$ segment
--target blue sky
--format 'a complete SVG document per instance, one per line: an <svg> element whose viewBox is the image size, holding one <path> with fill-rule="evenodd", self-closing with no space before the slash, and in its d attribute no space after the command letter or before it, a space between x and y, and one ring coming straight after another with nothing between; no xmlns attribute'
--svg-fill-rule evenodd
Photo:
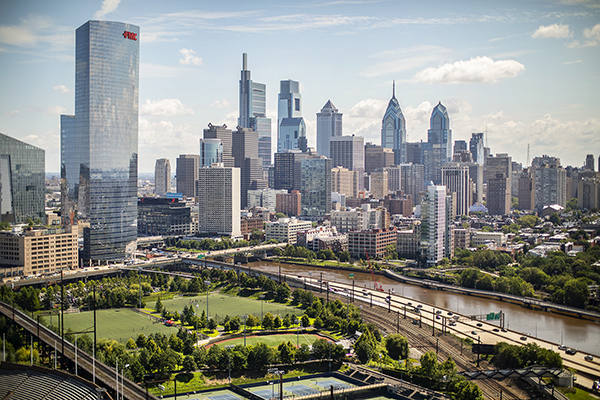
<svg viewBox="0 0 600 400"><path fill-rule="evenodd" d="M140 25L140 97L139 172L151 172L157 158L169 157L173 170L178 154L198 153L198 141L209 122L235 127L238 114L238 91L242 54L246 51L253 80L267 84L267 110L275 125L279 80L290 79L300 81L309 145L315 146L315 115L330 98L343 115L343 133L365 136L365 140L380 144L381 119L396 80L396 94L405 115L409 141L425 140L432 108L440 101L448 108L454 140L468 140L473 132L488 131L488 144L493 153L510 153L516 161L526 163L527 143L531 148L531 158L545 154L560 157L564 165L582 165L586 154L600 155L600 0L452 1L343 0L326 2L308 1L155 1L151 0L57 1L1 1L0 7L0 132L46 149L46 171L60 171L59 115L74 113L74 29L91 19L107 19ZM277 132L273 124L273 149Z"/></svg>

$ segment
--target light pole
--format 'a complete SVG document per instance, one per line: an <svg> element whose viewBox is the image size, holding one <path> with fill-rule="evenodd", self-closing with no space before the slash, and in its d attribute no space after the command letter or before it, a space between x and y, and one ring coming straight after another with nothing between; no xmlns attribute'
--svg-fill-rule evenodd
<svg viewBox="0 0 600 400"><path fill-rule="evenodd" d="M124 400L124 373L125 369L129 367L131 365L129 364L124 364L126 365L122 368L121 375L121 394L122 400Z"/></svg>
<svg viewBox="0 0 600 400"><path fill-rule="evenodd" d="M204 281L204 282L207 287L207 298L206 300L207 304L206 321L207 327L208 329L209 317L209 292L211 281L208 280Z"/></svg>
<svg viewBox="0 0 600 400"><path fill-rule="evenodd" d="M259 296L261 300L261 322L264 317L263 312L263 305L265 296L266 295L262 294Z"/></svg>
<svg viewBox="0 0 600 400"><path fill-rule="evenodd" d="M230 385L231 383L231 349L235 347L234 345L226 345L225 348L229 350L228 353L229 357L228 358L229 363L228 367L228 371L229 377L228 376L229 382Z"/></svg>

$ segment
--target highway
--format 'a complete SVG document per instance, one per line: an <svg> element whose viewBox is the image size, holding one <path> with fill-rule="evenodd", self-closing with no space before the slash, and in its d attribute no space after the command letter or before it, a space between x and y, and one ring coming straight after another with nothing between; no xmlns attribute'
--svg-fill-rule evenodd
<svg viewBox="0 0 600 400"><path fill-rule="evenodd" d="M95 375L97 384L110 390L114 399L116 390L116 371L111 367L97 360L93 364L93 357L83 351L79 350L77 354L78 369L82 369L92 375L95 367ZM146 398L151 399L158 400L156 396L150 394L146 397L146 391L140 386L126 378L124 380L124 394L126 399L137 400ZM38 334L38 326L37 322L18 310L14 310L15 322L36 338ZM39 327L39 335L41 340L52 348L56 345L59 353L61 349L61 337L46 327L40 324ZM65 340L65 356L74 363L75 355L75 349L74 345ZM13 314L12 307L6 303L0 302L0 312L12 320ZM120 394L122 389L118 389Z"/></svg>
<svg viewBox="0 0 600 400"><path fill-rule="evenodd" d="M597 355L590 355L594 357L593 361L585 360L586 353L578 352L574 355L569 355L558 349L558 344L536 338L533 336L507 329L503 332L496 324L478 320L471 320L470 316L460 314L441 308L392 293L390 306L386 301L389 293L361 287L355 287L353 296L351 285L334 282L328 282L329 288L339 294L348 296L356 301L366 304L372 303L381 307L390 308L393 319L399 312L402 317L406 311L406 317L415 320L421 319L423 323L432 326L435 320L435 327L441 330L444 317L448 322L455 320L456 326L445 325L445 330L460 338L470 338L476 344L480 339L482 344L495 344L501 342L520 345L528 343L536 343L541 347L556 351L560 354L563 361L563 367L573 368L579 372L577 382L586 388L591 388L592 382L600 377L600 363ZM311 277L301 277L307 279L306 283L318 291L321 287L318 281ZM414 311L420 304L419 312ZM325 291L325 283L322 287ZM458 320L454 317L458 315ZM590 379L586 376L594 378Z"/></svg>

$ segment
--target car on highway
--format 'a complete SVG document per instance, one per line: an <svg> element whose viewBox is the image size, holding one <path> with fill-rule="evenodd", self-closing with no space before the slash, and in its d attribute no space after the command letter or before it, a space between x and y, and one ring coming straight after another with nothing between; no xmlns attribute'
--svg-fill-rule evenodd
<svg viewBox="0 0 600 400"><path fill-rule="evenodd" d="M563 345L559 345L558 347L558 351L559 350L563 351L567 349L567 347Z"/></svg>
<svg viewBox="0 0 600 400"><path fill-rule="evenodd" d="M448 312L447 313L448 316L452 316L454 314L450 311Z"/></svg>
<svg viewBox="0 0 600 400"><path fill-rule="evenodd" d="M412 302L408 302L407 305L408 306L412 306Z"/></svg>
<svg viewBox="0 0 600 400"><path fill-rule="evenodd" d="M418 304L417 307L417 308L421 308L424 306L422 304Z"/></svg>
<svg viewBox="0 0 600 400"><path fill-rule="evenodd" d="M436 314L440 314L443 312L441 310L437 310L436 313Z"/></svg>
<svg viewBox="0 0 600 400"><path fill-rule="evenodd" d="M477 335L477 330L476 332L475 330L470 333L473 335Z"/></svg>
<svg viewBox="0 0 600 400"><path fill-rule="evenodd" d="M525 341L527 340L527 337L526 336L522 336L521 335L520 340Z"/></svg>
<svg viewBox="0 0 600 400"><path fill-rule="evenodd" d="M482 323L477 323L477 325L476 323L477 327L482 327L483 326Z"/></svg>
<svg viewBox="0 0 600 400"><path fill-rule="evenodd" d="M502 328L501 331L505 333L506 332L507 332L509 331L505 328Z"/></svg>
<svg viewBox="0 0 600 400"><path fill-rule="evenodd" d="M493 332L499 332L501 331L497 328L495 328L494 327Z"/></svg>
<svg viewBox="0 0 600 400"><path fill-rule="evenodd" d="M454 321L451 321L449 324L449 326L455 326L458 324Z"/></svg>
<svg viewBox="0 0 600 400"><path fill-rule="evenodd" d="M587 355L583 358L587 361L593 361L593 356L591 355Z"/></svg>
<svg viewBox="0 0 600 400"><path fill-rule="evenodd" d="M569 348L564 352L569 355L574 355L576 354L578 350L573 348Z"/></svg>

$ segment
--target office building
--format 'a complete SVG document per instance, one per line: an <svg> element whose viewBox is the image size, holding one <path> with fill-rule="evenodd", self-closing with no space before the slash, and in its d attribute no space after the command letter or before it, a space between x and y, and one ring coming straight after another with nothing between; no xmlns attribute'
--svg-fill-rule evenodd
<svg viewBox="0 0 600 400"><path fill-rule="evenodd" d="M433 109L430 119L430 128L428 131L428 142L422 144L422 160L425 167L425 180L433 182L437 184L441 183L441 169L442 165L452 160L452 132L450 128L450 119L446 107L439 102Z"/></svg>
<svg viewBox="0 0 600 400"><path fill-rule="evenodd" d="M473 204L472 197L472 182L469 173L469 166L457 163L447 163L442 168L442 182L444 186L446 186L449 193L456 193L456 201L455 205L456 209L456 215L469 215L469 207Z"/></svg>
<svg viewBox="0 0 600 400"><path fill-rule="evenodd" d="M469 151L468 147L467 146L467 142L463 140L456 140L454 143L454 150L453 152L454 154L459 153L465 151Z"/></svg>
<svg viewBox="0 0 600 400"><path fill-rule="evenodd" d="M178 156L176 164L176 171L177 193L181 193L185 197L197 197L197 190L198 172L200 164L200 156L195 154L186 154Z"/></svg>
<svg viewBox="0 0 600 400"><path fill-rule="evenodd" d="M507 154L496 154L496 156L491 155L486 158L484 170L484 182L488 184L488 192L486 196L486 201L489 210L489 202L491 200L496 202L497 207L495 206L489 211L493 215L506 215L506 206L510 212L512 193L512 158ZM494 184L495 186L493 192L490 192L490 180L495 179ZM498 175L503 175L506 179L505 184L502 183ZM491 199L495 195L501 195L502 198ZM505 197L509 198L507 204ZM504 186L499 186L497 185L506 185Z"/></svg>
<svg viewBox="0 0 600 400"><path fill-rule="evenodd" d="M317 146L317 152L322 155L331 158L330 153L330 139L334 137L342 137L342 115L329 99L318 114L316 114L316 118L317 128L316 132Z"/></svg>
<svg viewBox="0 0 600 400"><path fill-rule="evenodd" d="M331 178L331 172L332 166L331 159L322 156L318 158L309 158L301 160L301 193L302 215L310 217L322 217L331 211L331 193L332 189Z"/></svg>
<svg viewBox="0 0 600 400"><path fill-rule="evenodd" d="M212 123L208 123L208 129L203 129L203 139L220 139L222 146L222 160L223 166L228 168L235 167L235 162L233 154L232 135L232 131L224 124L220 126L214 125Z"/></svg>
<svg viewBox="0 0 600 400"><path fill-rule="evenodd" d="M251 73L247 68L247 54L243 52L243 66L239 83L239 110L238 127L254 129L258 134L258 155L262 160L262 168L268 168L271 163L271 121L266 115L266 85L252 81L251 77Z"/></svg>
<svg viewBox="0 0 600 400"><path fill-rule="evenodd" d="M529 171L525 171L520 174L518 184L519 182L518 193L519 210L533 210L535 207L535 192L532 177Z"/></svg>
<svg viewBox="0 0 600 400"><path fill-rule="evenodd" d="M389 102L382 120L381 139L381 146L384 148L391 148L394 153L394 164L406 163L406 132L405 119L400 107L398 100L395 97L395 81L393 84L393 95Z"/></svg>
<svg viewBox="0 0 600 400"><path fill-rule="evenodd" d="M422 164L422 142L407 142L406 146L407 152L407 158L406 163L408 164L412 163L413 164Z"/></svg>
<svg viewBox="0 0 600 400"><path fill-rule="evenodd" d="M544 156L534 158L532 164L533 178L533 182L535 193L535 209L540 212L546 206L557 204L566 208L567 197L566 188L567 175L566 177L566 171L560 164L560 159L553 157Z"/></svg>
<svg viewBox="0 0 600 400"><path fill-rule="evenodd" d="M336 192L347 197L357 198L360 186L360 182L362 182L362 175L357 171L348 170L347 168L339 167L335 167L331 169L332 177L332 192Z"/></svg>
<svg viewBox="0 0 600 400"><path fill-rule="evenodd" d="M298 150L293 151L288 151L281 153L276 153L274 156L273 180L275 189L284 189L289 191L301 189L301 161L312 156L308 153L303 153Z"/></svg>
<svg viewBox="0 0 600 400"><path fill-rule="evenodd" d="M363 190L362 182L362 178L365 169L364 165L365 159L364 148L364 138L360 136L353 136L343 136L331 137L329 144L330 144L329 158L332 158L332 167L343 167L353 171L358 171L358 175L361 177L359 186L359 190Z"/></svg>
<svg viewBox="0 0 600 400"><path fill-rule="evenodd" d="M304 221L293 218L280 218L274 222L265 222L265 240L268 241L274 239L280 242L286 242L290 244L295 244L297 241L297 232L307 230L312 228L312 223L309 221Z"/></svg>
<svg viewBox="0 0 600 400"><path fill-rule="evenodd" d="M385 198L388 194L388 171L385 169L373 171L370 175L370 179L369 190L373 198L377 199L381 199Z"/></svg>
<svg viewBox="0 0 600 400"><path fill-rule="evenodd" d="M484 133L472 133L472 136L469 142L469 148L472 155L473 161L474 162L480 165L484 165L485 163L484 137Z"/></svg>
<svg viewBox="0 0 600 400"><path fill-rule="evenodd" d="M595 171L595 169L594 162L595 162L593 154L588 154L586 157L585 164L585 168L586 170ZM600 169L600 164L599 166L599 171Z"/></svg>
<svg viewBox="0 0 600 400"><path fill-rule="evenodd" d="M137 235L138 116L139 94L139 27L130 24L108 21L88 21L76 30L75 118L61 117L61 153L61 177L64 203L62 212L66 225L77 219L89 221L89 228L84 228L84 259L119 261L135 250Z"/></svg>
<svg viewBox="0 0 600 400"><path fill-rule="evenodd" d="M28 219L35 222L44 223L45 219L45 151L41 149L21 141L0 133L0 211L2 222L19 223L26 223Z"/></svg>
<svg viewBox="0 0 600 400"><path fill-rule="evenodd" d="M464 163L463 164L469 167L469 174L472 184L472 203L483 204L484 192L484 182L483 178L484 172L484 166L474 162Z"/></svg>
<svg viewBox="0 0 600 400"><path fill-rule="evenodd" d="M447 215L446 186L428 186L425 196L421 202L421 249L422 253L425 258L427 266L433 266L445 256L445 248L447 233Z"/></svg>
<svg viewBox="0 0 600 400"><path fill-rule="evenodd" d="M391 245L395 248L397 240L397 230L393 227L388 228L348 232L348 250L352 257L366 259L371 259L384 258L386 255L386 248Z"/></svg>
<svg viewBox="0 0 600 400"><path fill-rule="evenodd" d="M578 183L577 197L578 203L579 208L585 210L600 209L600 178L583 177Z"/></svg>
<svg viewBox="0 0 600 400"><path fill-rule="evenodd" d="M287 190L278 190L272 189L266 188L268 189L259 189L251 190L253 189L247 191L247 208L260 207L265 209L270 212L274 213L276 212L277 198L277 194L287 194Z"/></svg>
<svg viewBox="0 0 600 400"><path fill-rule="evenodd" d="M24 276L55 273L60 271L73 269L78 267L78 225L66 226L68 227L22 229L16 226L12 231L0 231L0 278L16 276Z"/></svg>
<svg viewBox="0 0 600 400"><path fill-rule="evenodd" d="M232 133L232 153L234 160L234 166L240 169L241 177L241 205L242 209L247 209L248 190L254 190L265 189L267 186L267 181L263 179L262 161L258 156L258 133L252 129L248 128L239 128Z"/></svg>
<svg viewBox="0 0 600 400"><path fill-rule="evenodd" d="M241 233L240 220L241 216L240 211L241 198L240 191L241 186L240 177L240 168L225 167L217 164L209 168L205 167L199 169L198 180L199 229L199 233L212 236L218 236L225 235L234 238L240 237Z"/></svg>
<svg viewBox="0 0 600 400"><path fill-rule="evenodd" d="M406 194L411 196L414 204L419 204L420 195L425 191L424 180L424 166L416 164L400 164L401 172L401 190Z"/></svg>
<svg viewBox="0 0 600 400"><path fill-rule="evenodd" d="M280 92L278 96L278 143L277 152L283 152L284 150L305 149L307 145L306 138L306 126L303 118L302 118L301 99L298 82L291 80L285 80L280 82Z"/></svg>
<svg viewBox="0 0 600 400"><path fill-rule="evenodd" d="M300 192L296 190L293 190L289 193L280 193L276 194L276 212L280 212L290 217L300 215L302 211L301 206L301 196Z"/></svg>
<svg viewBox="0 0 600 400"><path fill-rule="evenodd" d="M200 149L200 167L209 167L215 163L223 163L223 147L221 139L208 139L199 139Z"/></svg>
<svg viewBox="0 0 600 400"><path fill-rule="evenodd" d="M388 172L388 193L395 193L401 191L402 189L401 181L402 171L400 166L394 166L390 167L387 167L383 169Z"/></svg>
<svg viewBox="0 0 600 400"><path fill-rule="evenodd" d="M396 198L389 198L389 196L383 200L384 207L388 210L391 215L396 215L411 216L413 213L413 206L412 197L409 195L403 195Z"/></svg>
<svg viewBox="0 0 600 400"><path fill-rule="evenodd" d="M365 143L365 161L364 165L365 169L365 173L369 174L378 169L382 169L391 166L395 164L394 159L394 151L390 148L386 148L370 143Z"/></svg>
<svg viewBox="0 0 600 400"><path fill-rule="evenodd" d="M410 258L416 259L420 253L421 232L421 228L419 220L412 225L410 229L401 230L397 231L396 251L399 257Z"/></svg>
<svg viewBox="0 0 600 400"><path fill-rule="evenodd" d="M137 209L138 213L137 224L138 236L188 236L197 232L191 232L191 207L181 200L170 198L162 198L140 197L138 201Z"/></svg>
<svg viewBox="0 0 600 400"><path fill-rule="evenodd" d="M166 196L166 192L170 192L171 188L171 168L169 159L161 158L163 159L157 159L155 163L155 194L159 196Z"/></svg>

